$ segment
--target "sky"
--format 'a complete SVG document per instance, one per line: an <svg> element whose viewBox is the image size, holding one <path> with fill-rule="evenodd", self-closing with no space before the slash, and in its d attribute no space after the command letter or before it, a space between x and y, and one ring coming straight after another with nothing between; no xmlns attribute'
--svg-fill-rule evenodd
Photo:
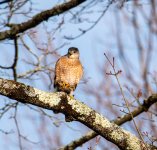
<svg viewBox="0 0 157 150"><path fill-rule="evenodd" d="M94 88L96 88L104 78L97 67L98 63L102 68L105 60L104 53L108 53L111 57L115 57L116 61L117 68L121 69L123 66L119 58L119 52L117 48L117 42L115 37L118 27L122 31L119 33L122 38L122 40L125 44L124 48L128 59L131 63L130 69L135 69L135 76L138 72L139 75L140 66L138 65L137 48L135 44L135 40L134 33L131 23L128 21L133 18L132 7L131 3L129 1L121 11L114 5L107 11L103 17L95 27L85 34L78 38L71 40L64 39L64 35L69 36L75 35L79 32L79 28L87 29L90 24L84 23L79 24L75 24L67 20L72 16L69 12L65 18L65 23L62 27L62 30L58 32L54 35L55 39L52 43L54 47L58 47L64 42L69 43L58 51L61 56L67 53L67 49L72 46L78 47L80 51L80 58L84 68L84 78L88 80L87 84ZM57 132L63 134L62 140L63 144L67 144L87 132L88 128L81 124L77 122L73 122L71 123L62 123L60 127L49 128L44 130L45 132L49 132L53 134ZM19 117L23 118L19 123L23 134L30 138L34 141L40 142L38 135L34 129L29 119L30 115L29 114L34 113L32 119L37 129L40 125L40 119L38 114L30 111L30 110L22 105L19 109ZM0 47L2 51L0 53L0 64L5 66L12 63L12 55L14 54L13 47L10 43L12 42L7 40L0 42ZM86 104L96 110L96 102L91 95L87 95L81 91L87 85L80 84L77 89L75 94L76 98L82 101ZM30 16L42 10L50 9L55 5L54 1L46 0L44 2L40 2L37 0L33 0L33 7L35 10ZM7 150L18 150L17 139L14 139L14 135L11 135L10 137L0 134L0 148L5 149L9 139L14 146L12 147L8 145ZM23 66L23 60L30 60L28 52L22 50L22 46L20 46L21 50L19 51L20 59L18 65L19 70L16 70L20 73L24 72L28 69L31 69L31 65ZM142 34L141 36L143 43L148 37L148 31L147 24L143 20L139 12L138 19L141 21L140 28ZM15 126L12 121L8 124L9 115L14 113L11 110L10 113L3 118L2 118L0 126L1 129L6 128L4 129L12 130ZM45 86L43 82L39 80L35 81L23 80L19 80L19 81L37 88L48 91L47 86ZM60 19L64 16L60 15L52 18L47 21L49 22L44 22L44 24L48 29L50 32L54 26L55 28L55 21ZM12 21L18 23L26 21L26 17L22 17L18 14L16 14ZM0 69L0 76L2 77L12 79L11 71L5 71L5 72ZM40 39L38 39L41 43L46 38L42 29L45 26L40 25L36 28L42 31L39 35ZM94 13L90 13L87 15L83 15L84 19L87 17L94 20L98 17L99 13L98 12ZM31 41L28 36L23 36L29 46L35 51L37 50L34 45ZM142 1L143 5L141 6L149 11L150 7L148 4L148 1ZM120 79L124 86L127 82L121 78L127 74L126 70L123 70L122 75ZM156 59L154 59L150 69L153 71L156 65ZM101 9L104 7L102 4L102 7L98 6L93 7L87 11L93 10ZM99 110L104 116L108 116L109 112L105 110ZM23 11L28 9L29 3L23 8ZM119 15L119 19L117 22L114 16ZM0 18L3 19L7 16L1 14ZM54 119L50 125L51 126L58 119ZM61 117L64 121L64 117L61 115L55 115ZM155 58L157 54L153 53L153 58ZM139 76L134 79L139 81ZM75 12L78 8L71 10ZM98 145L97 150L101 149ZM82 150L82 147L77 149L78 150ZM6 7L4 5L0 7L1 8ZM46 142L45 141L44 137L42 142ZM90 98L90 102L86 101ZM6 140L3 140L5 136ZM3 9L2 11L7 11ZM144 42L143 44L147 46ZM7 99L3 97L2 99ZM147 15L149 16L149 12Z"/></svg>

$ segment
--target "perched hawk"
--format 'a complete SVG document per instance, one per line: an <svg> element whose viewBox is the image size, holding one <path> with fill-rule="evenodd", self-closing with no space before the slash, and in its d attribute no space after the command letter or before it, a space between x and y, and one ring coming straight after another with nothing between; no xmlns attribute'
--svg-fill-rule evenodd
<svg viewBox="0 0 157 150"><path fill-rule="evenodd" d="M77 49L78 48L72 47L68 49L68 53L60 58L58 60L55 67L55 73L54 84L54 88L58 91L62 91L67 93L68 94L73 95L73 91L76 89L77 85L82 77L83 73L83 68L79 59L79 50Z"/></svg>

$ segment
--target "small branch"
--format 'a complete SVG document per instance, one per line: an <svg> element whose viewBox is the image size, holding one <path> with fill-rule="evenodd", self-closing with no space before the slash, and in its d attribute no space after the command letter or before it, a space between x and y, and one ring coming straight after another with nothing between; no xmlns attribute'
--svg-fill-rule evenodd
<svg viewBox="0 0 157 150"><path fill-rule="evenodd" d="M13 72L14 80L17 81L17 76L16 69L18 58L18 48L17 37L14 38L15 51L14 62L12 66Z"/></svg>
<svg viewBox="0 0 157 150"><path fill-rule="evenodd" d="M14 1L12 0L3 0L5 1L1 1L0 4L8 3L9 2Z"/></svg>
<svg viewBox="0 0 157 150"><path fill-rule="evenodd" d="M119 79L118 76L119 72L118 74L119 70L117 73L115 66L115 60L113 56L113 62L111 62L107 55L104 53L105 56L108 61L112 67L114 73L110 75L114 75L117 81L118 85L120 89L121 94L125 103L129 113L131 116L135 127L140 137L144 144L144 140L142 135L140 131L137 126L133 116L131 113L131 111L129 107L129 104L126 98L125 99L124 91L123 90ZM148 150L147 145L146 148Z"/></svg>
<svg viewBox="0 0 157 150"><path fill-rule="evenodd" d="M17 110L18 102L15 107L15 110L13 118L14 120L17 131L18 136L19 146L20 150L22 150L22 144L21 135L18 123L17 118Z"/></svg>
<svg viewBox="0 0 157 150"><path fill-rule="evenodd" d="M106 7L102 12L101 14L97 19L91 26L86 29L81 29L79 30L81 33L73 37L65 36L64 37L64 38L69 40L73 40L77 38L78 38L86 33L95 27L99 22L105 14L106 12L114 1L115 0L110 0L112 1L109 1Z"/></svg>
<svg viewBox="0 0 157 150"><path fill-rule="evenodd" d="M15 53L14 60L12 65L8 67L5 67L0 65L0 68L5 69L12 69L13 73L14 80L17 81L17 77L16 68L18 60L18 47L17 38L16 35L14 39Z"/></svg>

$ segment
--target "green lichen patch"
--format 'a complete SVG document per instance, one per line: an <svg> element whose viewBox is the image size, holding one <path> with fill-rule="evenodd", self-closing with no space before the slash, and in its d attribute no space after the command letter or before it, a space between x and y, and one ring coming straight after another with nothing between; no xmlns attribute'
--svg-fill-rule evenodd
<svg viewBox="0 0 157 150"><path fill-rule="evenodd" d="M105 128L110 128L111 127L111 123L101 115L97 113L96 112L94 124L97 125L99 125Z"/></svg>

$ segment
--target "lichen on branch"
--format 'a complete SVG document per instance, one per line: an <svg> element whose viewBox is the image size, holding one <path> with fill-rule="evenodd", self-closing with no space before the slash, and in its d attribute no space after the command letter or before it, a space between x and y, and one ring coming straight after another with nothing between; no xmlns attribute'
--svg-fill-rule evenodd
<svg viewBox="0 0 157 150"><path fill-rule="evenodd" d="M144 143L134 135L120 127L114 123L110 122L109 120L86 105L84 103L80 102L69 96L65 93L61 92L53 93L43 91L21 83L10 80L0 78L0 94L8 97L9 98L16 100L20 102L34 105L40 107L55 111L55 112L62 113L66 115L71 116L76 120L82 123L90 128L111 142L117 145L119 148L124 149L137 150L141 150L141 144L144 149L147 145L148 150L153 148L148 144ZM157 94L152 97L157 101ZM152 149L156 149L155 147Z"/></svg>

